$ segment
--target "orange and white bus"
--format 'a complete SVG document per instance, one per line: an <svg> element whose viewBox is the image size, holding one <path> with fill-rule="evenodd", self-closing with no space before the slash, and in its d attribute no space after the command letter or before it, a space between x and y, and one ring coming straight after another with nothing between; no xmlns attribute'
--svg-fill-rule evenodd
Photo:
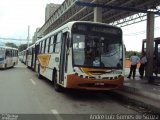
<svg viewBox="0 0 160 120"><path fill-rule="evenodd" d="M16 48L2 46L0 48L0 68L4 69L9 67L13 67L18 64L18 49Z"/></svg>
<svg viewBox="0 0 160 120"><path fill-rule="evenodd" d="M74 21L68 23L53 31L37 41L35 44L35 50L36 66L38 74L38 78L42 76L47 78L52 81L53 81L55 90L59 91L63 88L85 89L90 90L107 90L116 89L122 86L124 81L124 49L122 37L122 31L120 28L113 26L101 23L88 22L84 21Z"/></svg>

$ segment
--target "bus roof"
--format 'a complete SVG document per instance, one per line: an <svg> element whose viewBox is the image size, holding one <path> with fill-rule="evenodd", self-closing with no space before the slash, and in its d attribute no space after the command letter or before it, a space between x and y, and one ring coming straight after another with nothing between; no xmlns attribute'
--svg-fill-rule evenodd
<svg viewBox="0 0 160 120"><path fill-rule="evenodd" d="M155 40L153 41L160 40L160 37L158 37L153 39ZM143 41L146 41L146 39L143 39Z"/></svg>
<svg viewBox="0 0 160 120"><path fill-rule="evenodd" d="M17 50L19 49L11 47L5 46L0 46L0 48L9 49L13 50Z"/></svg>
<svg viewBox="0 0 160 120"><path fill-rule="evenodd" d="M38 43L44 39L48 38L50 36L53 34L57 33L58 31L63 30L66 28L68 28L68 30L71 29L72 26L76 23L84 23L95 24L96 26L96 24L108 26L118 28L116 29L121 29L119 27L111 25L109 25L105 23L96 22L88 21L72 21L70 22L69 22L54 30L43 37L38 40L37 40L35 44Z"/></svg>

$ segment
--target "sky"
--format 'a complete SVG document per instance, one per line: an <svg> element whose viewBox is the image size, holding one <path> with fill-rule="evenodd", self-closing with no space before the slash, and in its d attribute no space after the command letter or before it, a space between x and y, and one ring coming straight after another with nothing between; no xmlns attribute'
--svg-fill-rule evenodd
<svg viewBox="0 0 160 120"><path fill-rule="evenodd" d="M36 28L40 27L44 24L45 18L45 10L46 4L51 3L60 4L64 2L64 0L0 0L0 38L11 38L23 39L27 39L28 33L28 26L30 26L30 40L34 34L34 33L36 30ZM142 42L143 41L141 40L146 38L146 22L139 22L141 23L131 25L126 27L122 27L123 33L123 37L124 43L128 52L130 50L137 51L141 51ZM159 17L155 19L155 37L160 37L160 23L160 17ZM27 41L4 41L7 42L19 42L17 43L22 44ZM0 39L1 43L3 41Z"/></svg>
<svg viewBox="0 0 160 120"><path fill-rule="evenodd" d="M45 20L45 10L46 4L51 3L60 4L65 1L63 0L0 0L0 38L13 38L22 39L26 39L28 35L28 26L30 26L30 40L36 30L36 28L40 27L44 24ZM0 41L2 41L1 39ZM13 42L15 42L14 40ZM22 40L21 42L23 42Z"/></svg>
<svg viewBox="0 0 160 120"><path fill-rule="evenodd" d="M133 51L141 51L142 45L142 40L145 39L146 39L146 26L147 22L146 21L142 21L144 22L141 22L134 24L124 27L122 27L123 33L123 37L124 43L126 47L127 52L128 51L132 50ZM154 37L157 38L155 37L160 37L160 17L156 17L155 19L154 30Z"/></svg>

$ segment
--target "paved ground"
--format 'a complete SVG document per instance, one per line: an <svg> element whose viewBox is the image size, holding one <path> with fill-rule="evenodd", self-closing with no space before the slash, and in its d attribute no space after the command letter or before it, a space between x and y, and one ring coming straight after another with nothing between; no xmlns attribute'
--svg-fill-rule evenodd
<svg viewBox="0 0 160 120"><path fill-rule="evenodd" d="M37 78L37 74L29 69L27 69L24 65L20 63L19 65L14 68L3 70L0 71L0 113L27 114L82 114L88 114L86 115L95 114L137 114L138 112L123 105L106 93L97 92L81 91L68 90L67 92L61 93L57 93L54 89L52 83L44 79L41 79L41 80Z"/></svg>

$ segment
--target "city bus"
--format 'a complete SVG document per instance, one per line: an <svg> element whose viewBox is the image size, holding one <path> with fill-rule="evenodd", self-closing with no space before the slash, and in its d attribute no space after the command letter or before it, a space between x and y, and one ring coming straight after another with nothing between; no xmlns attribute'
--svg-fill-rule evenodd
<svg viewBox="0 0 160 120"><path fill-rule="evenodd" d="M0 67L1 69L5 69L9 67L13 67L18 64L18 49L16 48L2 46L0 48Z"/></svg>
<svg viewBox="0 0 160 120"><path fill-rule="evenodd" d="M18 54L19 60L21 63L23 60L23 51L20 52L20 50Z"/></svg>
<svg viewBox="0 0 160 120"><path fill-rule="evenodd" d="M26 63L27 67L33 70L35 70L35 44L34 44L30 46L26 49Z"/></svg>
<svg viewBox="0 0 160 120"><path fill-rule="evenodd" d="M122 37L122 31L120 28L113 26L101 23L97 23L84 21L74 21L68 23L53 31L37 41L36 40L35 47L36 69L38 73L39 78L43 76L53 82L56 91L60 91L64 88L78 89L93 90L109 90L116 89L123 86L124 78L124 47Z"/></svg>
<svg viewBox="0 0 160 120"><path fill-rule="evenodd" d="M156 37L158 38L154 38L154 51L153 55L154 53L153 57L154 55L153 62L153 71L157 77L158 74L160 74L160 37ZM146 40L145 38L142 42L142 52L146 52Z"/></svg>
<svg viewBox="0 0 160 120"><path fill-rule="evenodd" d="M26 50L22 50L24 51L19 52L19 59L22 63L26 64Z"/></svg>

